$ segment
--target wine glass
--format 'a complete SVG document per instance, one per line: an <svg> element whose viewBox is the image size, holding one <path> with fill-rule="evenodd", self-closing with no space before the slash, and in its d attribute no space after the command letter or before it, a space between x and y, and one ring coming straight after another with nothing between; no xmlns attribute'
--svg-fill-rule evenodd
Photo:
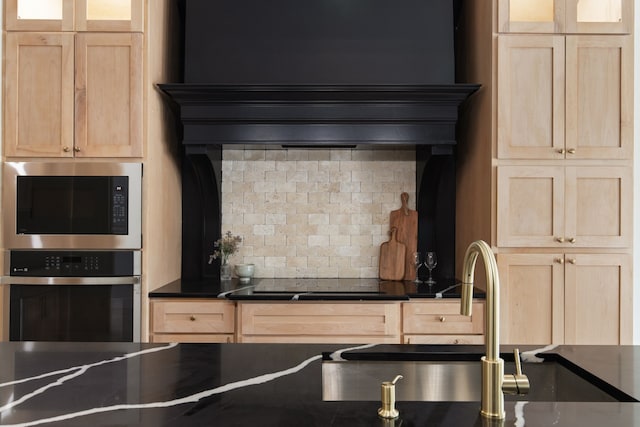
<svg viewBox="0 0 640 427"><path fill-rule="evenodd" d="M435 252L427 252L425 256L425 260L424 265L428 268L429 272L429 276L426 282L430 285L434 284L436 283L432 276L432 270L436 267L437 263L437 257Z"/></svg>
<svg viewBox="0 0 640 427"><path fill-rule="evenodd" d="M413 255L413 261L416 271L416 275L415 279L412 283L423 283L423 281L419 279L418 270L422 264L422 254L419 252L414 252Z"/></svg>

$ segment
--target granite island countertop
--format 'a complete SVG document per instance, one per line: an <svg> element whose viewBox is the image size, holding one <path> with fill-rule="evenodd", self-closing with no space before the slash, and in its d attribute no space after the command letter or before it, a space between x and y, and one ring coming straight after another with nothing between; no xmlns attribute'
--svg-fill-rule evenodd
<svg viewBox="0 0 640 427"><path fill-rule="evenodd" d="M155 298L225 298L233 300L306 300L310 301L329 300L358 300L362 301L371 300L401 301L416 298L460 298L460 283L455 280L439 280L435 285L417 284L410 281L382 281L378 279L276 279L254 278L248 283L241 283L235 278L230 281L211 280L201 281L176 280L150 292L148 297ZM475 291L475 297L484 298L484 293Z"/></svg>
<svg viewBox="0 0 640 427"><path fill-rule="evenodd" d="M479 415L479 402L396 402L401 417L391 422L380 420L376 414L380 401L322 401L322 354L337 354L345 356L362 351L382 355L405 353L437 353L450 352L482 355L484 346L440 346L396 345L356 346L320 344L186 344L2 342L0 348L0 425L103 426L335 426L496 426L629 426L640 425L640 402L546 402L506 401L506 421L488 424ZM562 346L544 349L546 354L554 354L587 371L629 396L640 399L640 347L622 346Z"/></svg>

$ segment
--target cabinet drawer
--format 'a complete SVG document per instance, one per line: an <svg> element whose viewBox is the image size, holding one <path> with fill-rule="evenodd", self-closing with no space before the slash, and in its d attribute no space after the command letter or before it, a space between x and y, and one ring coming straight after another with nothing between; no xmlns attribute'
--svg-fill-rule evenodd
<svg viewBox="0 0 640 427"><path fill-rule="evenodd" d="M150 342L157 343L172 343L176 342L183 343L234 343L235 339L233 334L169 334L163 333L161 334L150 335Z"/></svg>
<svg viewBox="0 0 640 427"><path fill-rule="evenodd" d="M152 333L206 333L210 334L223 333L233 334L235 327L235 306L233 302L225 301L181 300L173 300L169 301L151 301L152 313Z"/></svg>
<svg viewBox="0 0 640 427"><path fill-rule="evenodd" d="M239 304L240 335L244 341L249 340L248 336L287 336L302 340L306 337L317 342L317 337L327 337L331 340L342 340L334 342L349 342L358 337L393 337L394 342L399 342L400 322L400 303L359 303L292 303L279 304L245 303Z"/></svg>
<svg viewBox="0 0 640 427"><path fill-rule="evenodd" d="M468 317L460 314L460 303L457 299L455 302L446 302L438 301L411 302L403 304L403 334L440 334L447 335L468 334L479 335L483 334L484 324L484 302L480 301L473 302L472 312L472 316Z"/></svg>
<svg viewBox="0 0 640 427"><path fill-rule="evenodd" d="M484 335L403 335L403 344L438 344L471 345L481 345L485 343L485 339Z"/></svg>

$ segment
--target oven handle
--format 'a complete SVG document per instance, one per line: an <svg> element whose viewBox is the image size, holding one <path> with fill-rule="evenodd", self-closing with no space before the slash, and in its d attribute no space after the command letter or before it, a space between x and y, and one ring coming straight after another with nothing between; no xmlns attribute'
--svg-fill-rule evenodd
<svg viewBox="0 0 640 427"><path fill-rule="evenodd" d="M2 276L1 280L1 284L29 285L123 285L136 284L140 283L140 276L99 277L34 277L12 276Z"/></svg>

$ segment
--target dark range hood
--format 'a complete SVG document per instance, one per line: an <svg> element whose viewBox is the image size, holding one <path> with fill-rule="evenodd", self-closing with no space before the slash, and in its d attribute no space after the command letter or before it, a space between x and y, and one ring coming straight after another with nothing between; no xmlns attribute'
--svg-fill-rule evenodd
<svg viewBox="0 0 640 427"><path fill-rule="evenodd" d="M459 105L476 89L477 85L441 85L311 86L180 84L165 84L160 86L179 105L183 130L183 143L188 151L191 147L212 144L243 144L246 148L270 146L290 148L315 146L324 148L389 145L441 145L451 150L456 141L455 134Z"/></svg>
<svg viewBox="0 0 640 427"><path fill-rule="evenodd" d="M455 60L454 37L456 0L199 0L182 0L184 19L184 81L157 85L179 108L184 153L183 188L183 280L219 276L219 266L206 264L213 243L220 235L220 172L223 147L250 148L410 148L416 150L419 223L419 250L434 249L439 252L439 270L453 278L453 258L455 203L455 149L459 107L480 85L455 84Z"/></svg>

